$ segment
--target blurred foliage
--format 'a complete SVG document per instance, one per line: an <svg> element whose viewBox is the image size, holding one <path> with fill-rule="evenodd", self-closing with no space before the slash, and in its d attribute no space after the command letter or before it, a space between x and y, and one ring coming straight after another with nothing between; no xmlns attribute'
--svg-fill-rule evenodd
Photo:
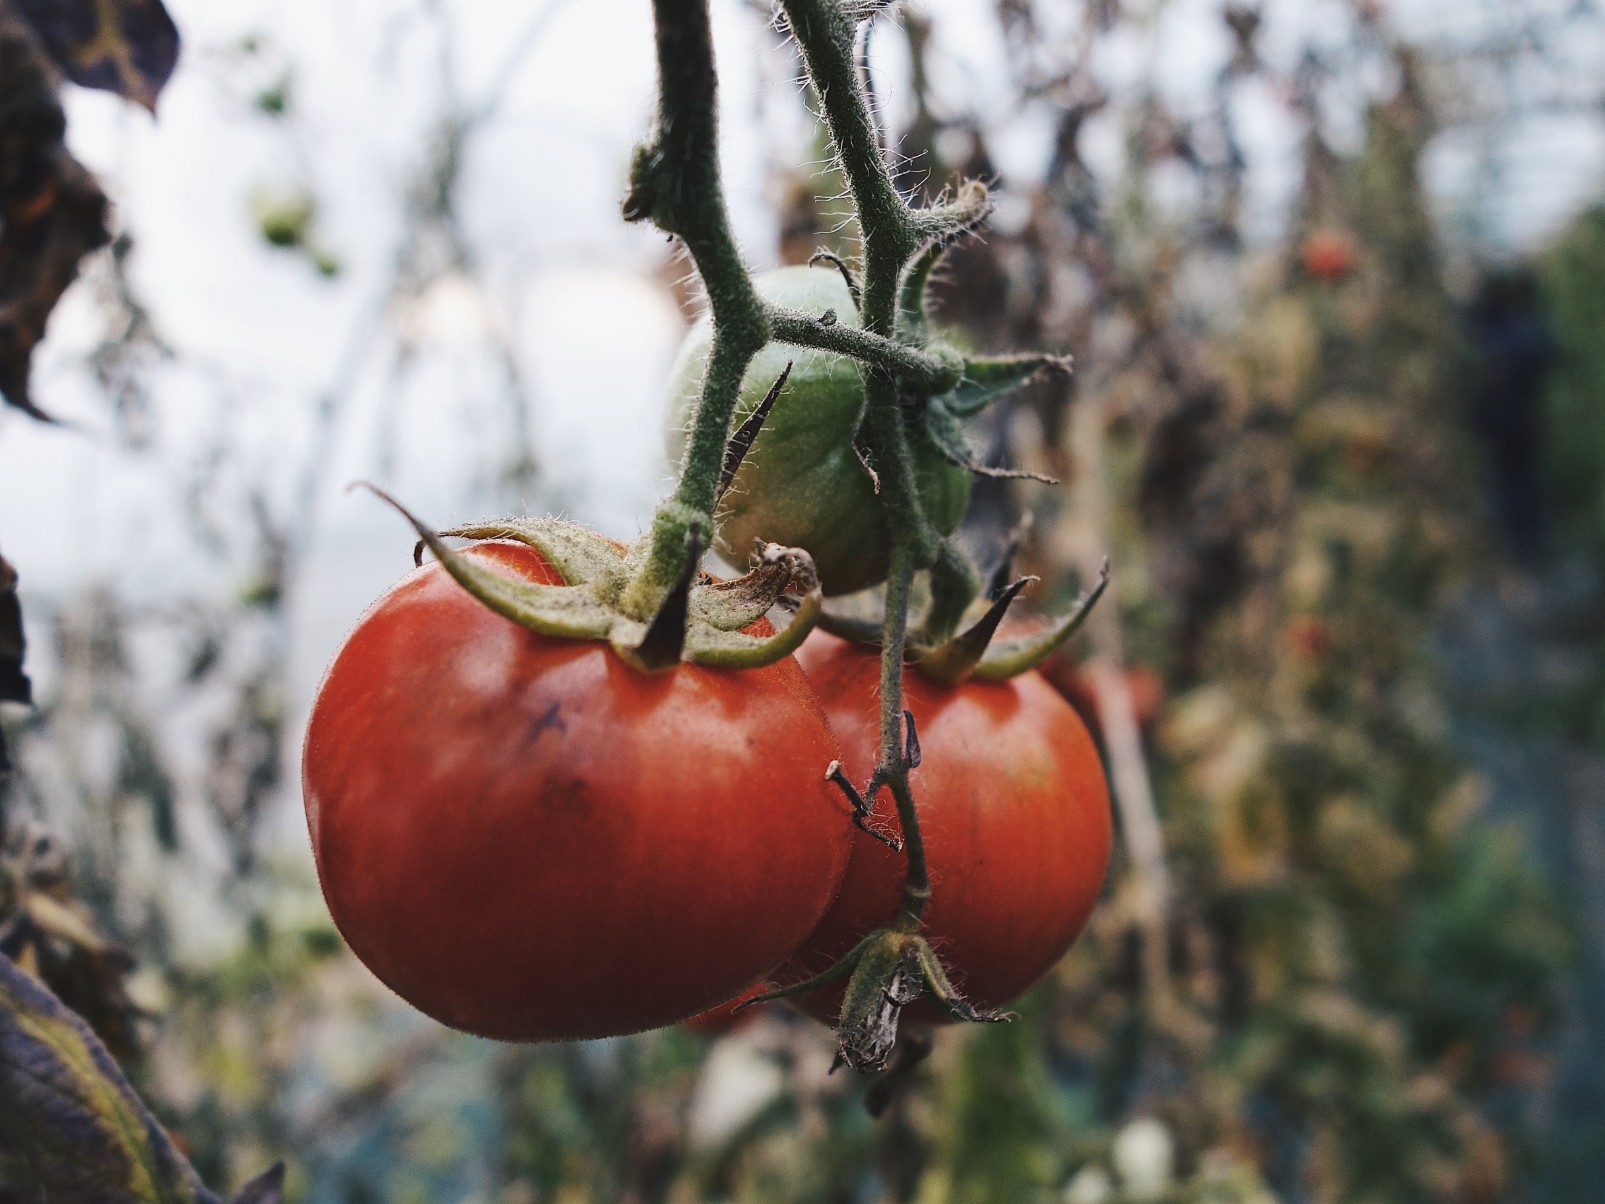
<svg viewBox="0 0 1605 1204"><path fill-rule="evenodd" d="M1576 217L1541 258L1540 273L1544 296L1558 350L1558 362L1550 380L1545 417L1545 445L1555 505L1570 529L1565 534L1595 550L1605 549L1605 410L1599 403L1605 392L1605 349L1599 336L1605 328L1605 292L1599 285L1605 270L1605 206L1597 206Z"/></svg>

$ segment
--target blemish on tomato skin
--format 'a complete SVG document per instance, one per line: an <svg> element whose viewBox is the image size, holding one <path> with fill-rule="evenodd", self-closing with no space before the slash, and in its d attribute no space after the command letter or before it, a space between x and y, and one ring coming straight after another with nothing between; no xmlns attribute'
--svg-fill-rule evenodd
<svg viewBox="0 0 1605 1204"><path fill-rule="evenodd" d="M526 736L528 743L536 743L546 732L555 730L559 734L566 733L568 725L562 718L560 702L553 701L543 714L530 723Z"/></svg>

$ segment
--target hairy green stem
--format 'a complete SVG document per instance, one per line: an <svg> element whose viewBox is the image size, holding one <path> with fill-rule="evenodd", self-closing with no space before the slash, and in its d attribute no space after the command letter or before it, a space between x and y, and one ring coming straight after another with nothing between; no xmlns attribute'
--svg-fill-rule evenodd
<svg viewBox="0 0 1605 1204"><path fill-rule="evenodd" d="M717 84L706 0L653 0L660 95L654 135L636 151L624 213L631 220L649 219L684 242L708 292L714 330L708 365L675 493L658 511L632 563L632 577L619 603L643 618L653 613L683 572L688 533L692 524L707 524L717 501L725 454L743 377L753 356L772 339L846 354L862 362L868 388L870 445L889 470L894 518L912 534L922 564L934 555L935 538L925 527L901 423L893 423L900 389L939 394L958 386L963 366L955 355L936 354L895 341L896 294L903 265L924 237L919 221L897 194L882 158L852 58L853 25L832 0L808 0L797 5L810 35L804 54L829 110L866 232L863 329L822 322L819 316L767 305L758 297L730 229L717 156Z"/></svg>
<svg viewBox="0 0 1605 1204"><path fill-rule="evenodd" d="M954 352L938 353L912 346L844 324L821 322L820 316L772 305L767 312L774 341L831 351L851 357L865 364L895 371L904 385L930 395L938 395L954 389L963 378L963 358Z"/></svg>
<svg viewBox="0 0 1605 1204"><path fill-rule="evenodd" d="M726 444L747 364L771 338L767 311L756 292L731 231L722 186L717 150L717 81L706 0L653 0L659 81L658 113L654 133L636 152L623 214L631 221L649 219L684 242L705 285L713 316L714 338L700 402L693 417L685 461L675 493L656 515L623 601L628 608L650 614L681 573L689 525L711 515L716 502Z"/></svg>
<svg viewBox="0 0 1605 1204"><path fill-rule="evenodd" d="M942 216L938 210L916 215L897 192L882 151L854 56L855 25L835 0L782 0L782 7L816 91L858 215L863 242L863 277L861 311L864 332L891 341L895 333L900 282L904 266L929 237L925 227ZM894 545L912 543L916 568L928 567L938 551L939 537L926 523L899 405L899 382L890 370L875 361L861 362L866 394L865 434L884 486L882 499L888 510Z"/></svg>
<svg viewBox="0 0 1605 1204"><path fill-rule="evenodd" d="M939 224L940 215L916 215L897 192L883 154L854 57L854 25L834 0L782 0L782 6L816 91L858 215L863 241L861 316L865 333L890 341L895 337L901 279L905 266ZM896 801L908 863L903 902L894 926L915 933L930 893L928 866L909 778L902 686L912 575L936 560L941 540L925 519L900 404L900 382L884 363L866 358L860 364L866 395L864 433L883 483L882 500L887 509L892 546L882 645L880 749L873 784L885 784Z"/></svg>
<svg viewBox="0 0 1605 1204"><path fill-rule="evenodd" d="M920 235L908 206L895 188L879 142L854 57L855 24L834 0L782 0L782 7L824 111L834 145L844 171L864 238L865 277L879 277L883 286L889 274L894 289L904 264L919 249ZM886 324L872 323L866 312L866 328L877 334L891 335L890 312L886 312ZM870 300L870 280L866 280L865 310L882 308Z"/></svg>
<svg viewBox="0 0 1605 1204"><path fill-rule="evenodd" d="M963 375L957 358L896 341L897 323L905 269L923 247L971 228L986 211L985 188L969 186L949 205L915 212L894 187L854 57L855 22L837 0L781 0L815 89L851 192L863 237L862 329L764 303L758 298L729 228L717 157L716 83L706 0L653 0L660 85L658 117L653 137L637 150L624 214L633 221L648 218L686 244L707 289L714 331L709 363L676 493L659 510L632 563L633 575L622 602L630 609L652 610L686 569L687 548L715 505L742 378L753 356L771 339L835 351L858 360L867 398L862 434L877 465L892 543L882 644L880 749L869 797L881 786L890 789L897 806L908 862L903 901L894 925L900 932L915 933L932 888L909 778L913 757L902 702L912 574L937 560L942 542L925 518L902 408L903 393L930 396L953 390Z"/></svg>

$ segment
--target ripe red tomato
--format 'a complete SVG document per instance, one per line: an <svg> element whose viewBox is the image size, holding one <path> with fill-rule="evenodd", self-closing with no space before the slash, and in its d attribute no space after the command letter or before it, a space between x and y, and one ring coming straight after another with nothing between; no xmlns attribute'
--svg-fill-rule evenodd
<svg viewBox="0 0 1605 1204"><path fill-rule="evenodd" d="M1291 619L1284 630L1284 637L1289 648L1301 659L1311 661L1320 660L1330 652L1332 641L1330 631L1324 619L1318 616L1308 615Z"/></svg>
<svg viewBox="0 0 1605 1204"><path fill-rule="evenodd" d="M924 760L910 775L933 888L922 930L958 989L978 1008L1004 1005L1042 977L1061 958L1085 924L1099 894L1111 850L1111 815L1104 773L1091 738L1075 711L1035 671L1001 682L935 683L911 667L904 675L905 706L915 716ZM780 984L800 981L826 969L870 930L889 922L900 906L907 858L866 834L856 831L852 855L840 893L808 941L770 978ZM878 652L816 632L797 654L843 748L845 767L861 782L875 763L878 739ZM835 1021L845 983L808 993L798 1001L812 1016ZM877 797L871 824L901 834L889 790ZM943 1017L923 1000L904 1015L927 1023Z"/></svg>
<svg viewBox="0 0 1605 1204"><path fill-rule="evenodd" d="M1307 235L1300 248L1300 257L1306 271L1318 280L1335 281L1345 278L1356 267L1357 251L1352 240L1342 231L1331 229L1318 229Z"/></svg>
<svg viewBox="0 0 1605 1204"><path fill-rule="evenodd" d="M314 702L304 753L305 804L320 880L334 920L359 958L405 1000L452 1027L505 1039L571 1039L626 1033L681 1020L728 999L778 964L814 928L840 882L851 842L846 805L823 775L837 748L798 665L790 658L766 668L731 672L686 665L652 676L633 671L602 643L543 638L487 609L432 563L405 578L369 609L336 656ZM532 581L561 583L543 557L523 544L483 543L463 553Z"/></svg>

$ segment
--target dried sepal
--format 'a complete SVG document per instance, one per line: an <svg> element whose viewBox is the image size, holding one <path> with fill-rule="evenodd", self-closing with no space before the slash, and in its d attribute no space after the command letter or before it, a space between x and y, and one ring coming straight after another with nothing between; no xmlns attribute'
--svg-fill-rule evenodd
<svg viewBox="0 0 1605 1204"><path fill-rule="evenodd" d="M758 405L730 437L726 445L716 497L722 499L732 484L747 453L784 388L795 362L789 361Z"/></svg>
<svg viewBox="0 0 1605 1204"><path fill-rule="evenodd" d="M1076 604L1070 612L1041 631L1030 635L996 643L972 670L971 677L977 680L992 681L1005 680L1038 666L1080 628L1107 587L1110 579L1109 565L1106 559L1101 569L1098 581Z"/></svg>
<svg viewBox="0 0 1605 1204"><path fill-rule="evenodd" d="M838 1030L838 1060L861 1074L883 1070L896 1042L901 1010L919 999L923 992L922 969L917 947L924 941L889 930L863 954L844 995Z"/></svg>
<svg viewBox="0 0 1605 1204"><path fill-rule="evenodd" d="M688 661L706 667L730 669L758 668L773 663L795 652L815 625L823 609L823 595L817 587L804 596L787 626L771 636L761 637L738 631L724 631L707 624L693 624L688 631L685 656Z"/></svg>
<svg viewBox="0 0 1605 1204"><path fill-rule="evenodd" d="M1014 567L1015 559L1034 523L1034 515L1029 511L1025 511L1007 537L1004 548L988 579L985 593L988 599L995 600L1003 594L1015 578Z"/></svg>
<svg viewBox="0 0 1605 1204"><path fill-rule="evenodd" d="M897 1042L901 1010L924 997L956 1019L975 1022L1000 1022L1012 1019L1010 1014L974 1007L953 984L926 939L895 926L872 931L832 966L813 978L776 988L743 1002L740 1007L804 994L832 984L851 974L842 1002L837 1029L837 1062L865 1074L883 1070Z"/></svg>
<svg viewBox="0 0 1605 1204"><path fill-rule="evenodd" d="M977 1008L966 999L951 982L929 944L921 938L915 944L914 949L921 973L924 994L954 1019L965 1022L998 1023L1008 1022L1014 1018L1013 1014L997 1010Z"/></svg>
<svg viewBox="0 0 1605 1204"><path fill-rule="evenodd" d="M1026 479L1057 486L1057 479L1028 470L1000 468L982 465L975 461L965 445L963 432L959 420L940 405L932 404L927 413L927 432L937 448L950 463L975 475L1001 479Z"/></svg>
<svg viewBox="0 0 1605 1204"><path fill-rule="evenodd" d="M856 309L861 306L861 291L860 286L851 268L840 256L825 248L817 249L807 262L807 266L812 267L824 264L835 267L842 277Z"/></svg>
<svg viewBox="0 0 1605 1204"><path fill-rule="evenodd" d="M755 552L751 569L741 577L703 586L692 594L691 618L724 631L739 631L762 618L787 594L804 596L819 589L818 577L811 558L805 550L770 543L760 545Z"/></svg>
<svg viewBox="0 0 1605 1204"><path fill-rule="evenodd" d="M912 658L925 675L939 681L955 684L968 679L982 661L1009 607L1025 586L1037 580L1033 577L1022 577L1013 582L973 625L953 638L942 643L915 650Z"/></svg>
<svg viewBox="0 0 1605 1204"><path fill-rule="evenodd" d="M863 1074L883 1070L897 1042L901 1010L925 997L957 1021L997 1023L1014 1019L1011 1014L974 1007L952 983L928 942L923 937L886 928L861 945L858 963L843 999L838 1031L838 1061Z"/></svg>
<svg viewBox="0 0 1605 1204"><path fill-rule="evenodd" d="M559 638L606 639L613 625L614 614L588 586L545 585L506 576L453 551L443 539L392 496L365 481L363 486L398 511L413 527L418 536L457 583L490 609L535 632Z"/></svg>

